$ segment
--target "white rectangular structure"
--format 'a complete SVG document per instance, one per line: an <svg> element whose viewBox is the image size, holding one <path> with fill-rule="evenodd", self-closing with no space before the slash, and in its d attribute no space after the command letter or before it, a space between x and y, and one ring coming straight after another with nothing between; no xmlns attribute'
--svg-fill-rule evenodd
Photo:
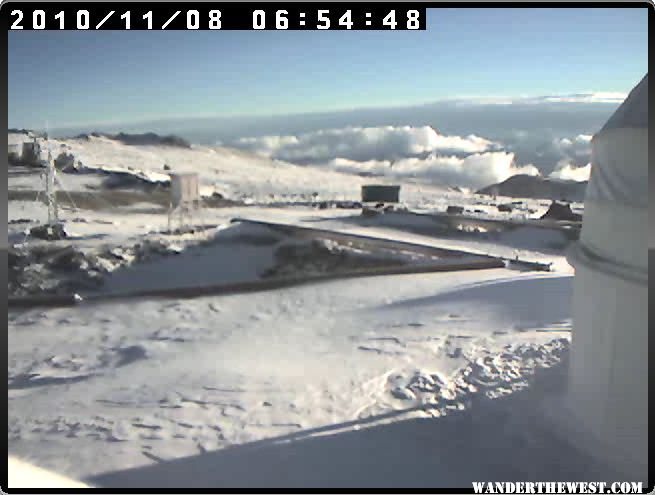
<svg viewBox="0 0 655 495"><path fill-rule="evenodd" d="M41 149L39 143L35 141L31 141L27 142L23 142L21 158L23 162L32 165L38 164L40 157Z"/></svg>
<svg viewBox="0 0 655 495"><path fill-rule="evenodd" d="M188 173L186 174L171 174L171 203L173 208L176 208L182 205L192 203L200 200L198 174L196 173Z"/></svg>

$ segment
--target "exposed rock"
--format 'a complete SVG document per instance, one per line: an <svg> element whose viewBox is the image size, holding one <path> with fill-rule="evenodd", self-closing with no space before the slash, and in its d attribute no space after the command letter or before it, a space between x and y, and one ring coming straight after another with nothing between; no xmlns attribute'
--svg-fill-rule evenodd
<svg viewBox="0 0 655 495"><path fill-rule="evenodd" d="M86 259L85 255L81 252L76 250L72 246L68 246L55 254L50 258L49 267L58 270L66 271L85 270L89 268L89 263Z"/></svg>
<svg viewBox="0 0 655 495"><path fill-rule="evenodd" d="M582 221L582 215L573 212L569 204L553 201L545 214L541 216L541 219L548 219L568 221Z"/></svg>
<svg viewBox="0 0 655 495"><path fill-rule="evenodd" d="M67 173L75 171L75 157L71 154L65 153L67 152L62 152L55 158L54 163L55 168L59 169L63 172Z"/></svg>
<svg viewBox="0 0 655 495"><path fill-rule="evenodd" d="M575 201L583 203L587 182L578 182L561 180L520 174L515 175L500 183L491 185L481 189L475 193L493 196L499 195L509 197Z"/></svg>
<svg viewBox="0 0 655 495"><path fill-rule="evenodd" d="M92 137L98 138L102 137L122 142L127 145L159 145L179 147L190 149L191 145L188 141L178 136L173 135L161 136L155 133L150 132L141 134L130 134L121 132L115 135L97 132L93 132L89 134L79 134L73 138L87 141Z"/></svg>
<svg viewBox="0 0 655 495"><path fill-rule="evenodd" d="M170 181L153 181L135 174L127 172L107 172L107 178L103 181L102 186L106 189L135 189L149 191L157 187L164 188L170 187Z"/></svg>
<svg viewBox="0 0 655 495"><path fill-rule="evenodd" d="M178 147L190 149L191 148L191 144L182 138L174 135L163 136L150 132L149 133L139 134L131 134L121 133L112 136L110 135L106 136L111 139L119 141L127 145L160 145Z"/></svg>
<svg viewBox="0 0 655 495"><path fill-rule="evenodd" d="M410 389L400 387L396 387L390 391L391 395L396 398L402 400L415 400L416 396L413 391L409 390Z"/></svg>
<svg viewBox="0 0 655 495"><path fill-rule="evenodd" d="M8 129L8 131L9 134L22 134L27 135L29 136L33 131L27 129L23 129L12 128Z"/></svg>
<svg viewBox="0 0 655 495"><path fill-rule="evenodd" d="M30 231L31 236L39 239L51 241L52 240L61 240L67 238L68 236L62 224L54 224L50 225L41 225L33 227Z"/></svg>
<svg viewBox="0 0 655 495"><path fill-rule="evenodd" d="M278 245L274 251L275 265L261 274L263 278L307 276L334 273L341 273L355 270L379 267L400 266L404 264L405 260L378 256L373 253L365 252L342 245L332 240L313 239L309 241L284 242Z"/></svg>
<svg viewBox="0 0 655 495"><path fill-rule="evenodd" d="M420 392L434 392L438 391L440 387L438 377L425 373L420 372L416 372L410 381L407 388L411 390L415 393Z"/></svg>
<svg viewBox="0 0 655 495"><path fill-rule="evenodd" d="M22 250L10 249L8 259L8 292L12 295L45 294L69 294L85 290L93 290L102 285L105 275L127 265L160 256L167 256L179 253L183 248L159 240L153 241L149 240L143 243L128 247L106 247L98 251L83 251L71 246L61 247L57 245L33 245L28 249Z"/></svg>

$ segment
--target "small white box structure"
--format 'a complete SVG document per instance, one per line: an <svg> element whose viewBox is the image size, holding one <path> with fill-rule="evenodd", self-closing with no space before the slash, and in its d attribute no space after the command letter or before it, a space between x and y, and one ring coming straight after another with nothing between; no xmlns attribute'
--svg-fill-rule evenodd
<svg viewBox="0 0 655 495"><path fill-rule="evenodd" d="M200 204L198 173L186 173L184 174L171 174L171 199L169 213L169 231L171 231L171 223L174 215L178 215L180 229L191 226L193 222L193 217L199 208Z"/></svg>
<svg viewBox="0 0 655 495"><path fill-rule="evenodd" d="M186 203L198 201L200 199L199 190L198 175L195 173L189 173L187 174L171 174L171 192L172 206L177 207Z"/></svg>
<svg viewBox="0 0 655 495"><path fill-rule="evenodd" d="M35 139L34 141L24 142L22 146L22 150L21 159L24 163L31 165L35 165L39 163L41 150L39 143Z"/></svg>

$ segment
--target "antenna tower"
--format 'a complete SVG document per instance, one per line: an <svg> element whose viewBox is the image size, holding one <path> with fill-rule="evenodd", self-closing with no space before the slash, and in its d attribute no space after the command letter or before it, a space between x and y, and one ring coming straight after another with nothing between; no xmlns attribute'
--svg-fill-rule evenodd
<svg viewBox="0 0 655 495"><path fill-rule="evenodd" d="M57 202L56 189L56 184L57 180L56 175L56 169L53 161L51 149L48 139L48 125L46 122L46 132L44 136L47 149L47 157L45 177L45 193L48 210L48 225L59 224L59 210ZM34 140L36 144L36 136Z"/></svg>

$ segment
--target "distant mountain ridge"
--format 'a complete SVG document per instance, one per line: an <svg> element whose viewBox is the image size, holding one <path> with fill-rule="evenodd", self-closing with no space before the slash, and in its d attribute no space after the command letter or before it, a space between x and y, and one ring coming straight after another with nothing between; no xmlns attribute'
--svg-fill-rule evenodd
<svg viewBox="0 0 655 495"><path fill-rule="evenodd" d="M162 136L152 132L137 134L130 134L121 132L117 134L113 134L93 132L89 134L78 134L74 139L83 139L87 140L91 137L104 137L110 139L115 140L127 145L162 145L190 149L191 145L187 140L175 135L170 135Z"/></svg>
<svg viewBox="0 0 655 495"><path fill-rule="evenodd" d="M477 191L477 194L494 195L521 198L545 199L550 200L563 200L575 202L583 202L587 185L587 181L581 182L571 181L520 174L513 176L502 182L485 187Z"/></svg>
<svg viewBox="0 0 655 495"><path fill-rule="evenodd" d="M22 134L29 135L33 133L33 132L35 132L30 129L25 129L9 128L8 130L8 134Z"/></svg>

